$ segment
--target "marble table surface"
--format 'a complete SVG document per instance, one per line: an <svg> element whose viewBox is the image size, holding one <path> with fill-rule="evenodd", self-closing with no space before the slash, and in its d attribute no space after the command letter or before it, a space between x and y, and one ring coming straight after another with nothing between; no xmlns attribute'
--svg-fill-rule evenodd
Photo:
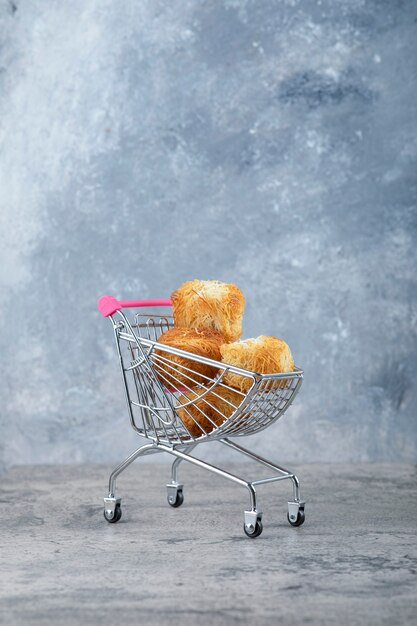
<svg viewBox="0 0 417 626"><path fill-rule="evenodd" d="M164 463L136 462L119 479L118 487L122 500L123 517L118 524L108 524L102 516L102 498L106 493L109 466L95 465L16 466L2 477L0 499L1 533L0 619L10 626L137 623L164 624L270 624L371 625L416 624L417 609L417 473L415 465L300 465L295 467L306 502L306 523L297 529L289 526L286 519L286 502L292 495L287 481L260 486L258 490L264 525L263 535L249 540L242 531L243 510L248 507L248 495L241 487L191 466L181 467L185 501L177 510L166 505L166 487L170 467ZM228 468L252 479L263 474L249 463Z"/></svg>

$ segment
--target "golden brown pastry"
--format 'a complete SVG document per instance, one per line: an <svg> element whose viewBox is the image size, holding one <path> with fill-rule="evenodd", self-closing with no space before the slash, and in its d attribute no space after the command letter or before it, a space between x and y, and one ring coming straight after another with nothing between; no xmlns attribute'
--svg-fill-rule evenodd
<svg viewBox="0 0 417 626"><path fill-rule="evenodd" d="M165 386L171 386L177 388L185 385L191 387L199 383L209 382L204 376L212 378L217 374L218 368L160 350L155 349L152 358L154 369ZM161 335L157 342L215 360L221 360L220 345L226 340L221 333L210 329L200 330L188 328L174 327ZM184 367L190 368L193 372L187 371Z"/></svg>
<svg viewBox="0 0 417 626"><path fill-rule="evenodd" d="M213 391L209 391L202 399L198 398L207 390L202 387L197 387L179 396L178 400L177 411L180 418L190 433L194 437L198 437L212 431L216 426L220 426L225 420L232 415L241 402L244 397L236 391L218 384ZM179 408L179 405L191 400L195 400L195 403L189 405L185 408Z"/></svg>
<svg viewBox="0 0 417 626"><path fill-rule="evenodd" d="M242 319L245 301L242 293L238 287L233 284L228 284L215 280L202 281L197 279L182 284L171 296L173 304L173 315L176 326L203 329L211 329L221 332L227 342L238 340L242 332Z"/></svg>
<svg viewBox="0 0 417 626"><path fill-rule="evenodd" d="M222 345L220 349L223 362L229 364L261 374L266 374L290 372L294 371L294 361L289 346L281 339L271 336L259 336L259 337ZM250 378L229 372L224 375L224 382L229 385L244 392L248 391L252 384L252 380ZM286 379L271 382L268 388L284 387L286 383Z"/></svg>

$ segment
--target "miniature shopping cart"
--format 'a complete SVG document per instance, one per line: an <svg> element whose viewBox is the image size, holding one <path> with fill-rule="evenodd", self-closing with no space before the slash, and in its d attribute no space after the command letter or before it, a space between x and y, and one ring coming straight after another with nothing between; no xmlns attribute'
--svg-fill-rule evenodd
<svg viewBox="0 0 417 626"><path fill-rule="evenodd" d="M250 497L250 510L244 510L244 531L248 537L258 537L262 531L262 513L257 509L256 486L289 478L293 486L293 499L289 501L287 519L292 526L303 525L305 502L301 500L299 482L295 474L257 455L228 438L239 437L259 432L278 420L292 403L301 386L303 373L300 369L288 373L260 374L193 354L158 342L159 336L174 326L173 317L159 313L161 307L171 307L171 300L119 301L110 296L103 296L98 303L100 312L111 320L117 346L129 415L132 427L140 436L150 441L136 450L114 469L110 476L108 497L104 498L104 518L112 524L121 519L121 498L116 496L116 479L137 457L165 451L175 457L172 464L171 481L167 486L168 505L178 508L183 502L183 486L178 479L178 467L183 460L228 479L246 488ZM199 459L189 454L199 443L217 441L275 471L272 477L250 481ZM228 409L223 413L209 400L217 396L224 399L225 376L228 372L244 377L250 382L249 392L240 392L233 388L232 392L233 402L224 400ZM192 364L201 362L212 367L216 374L211 378L195 371ZM129 319L123 310L129 308L151 309L145 314L136 312ZM171 358L175 356L187 358L184 366L184 360ZM213 409L204 414L204 405ZM189 419L180 420L185 414Z"/></svg>

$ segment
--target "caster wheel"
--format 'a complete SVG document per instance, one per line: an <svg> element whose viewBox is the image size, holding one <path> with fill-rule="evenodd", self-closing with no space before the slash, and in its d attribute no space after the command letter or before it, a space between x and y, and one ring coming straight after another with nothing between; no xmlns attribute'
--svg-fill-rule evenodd
<svg viewBox="0 0 417 626"><path fill-rule="evenodd" d="M117 504L114 513L112 517L108 517L107 514L106 510L104 510L104 517L108 523L115 523L119 521L120 520L122 516L122 512L120 504Z"/></svg>
<svg viewBox="0 0 417 626"><path fill-rule="evenodd" d="M177 490L175 500L174 500L172 496L168 495L167 499L168 503L171 507L176 508L182 505L184 501L184 498L182 490Z"/></svg>
<svg viewBox="0 0 417 626"><path fill-rule="evenodd" d="M247 536L251 538L255 538L261 535L263 528L262 522L261 521L257 521L253 530L248 529L245 523L243 526L244 530L244 531Z"/></svg>
<svg viewBox="0 0 417 626"><path fill-rule="evenodd" d="M296 520L291 520L288 512L287 515L287 519L289 523L291 526L296 527L300 526L304 523L305 519L305 514L303 509L299 509L297 517Z"/></svg>

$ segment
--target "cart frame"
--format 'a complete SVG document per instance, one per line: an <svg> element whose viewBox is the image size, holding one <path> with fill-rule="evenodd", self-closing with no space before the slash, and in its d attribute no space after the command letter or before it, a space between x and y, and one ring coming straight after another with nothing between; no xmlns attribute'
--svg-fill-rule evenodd
<svg viewBox="0 0 417 626"><path fill-rule="evenodd" d="M258 509L256 487L264 484L290 479L293 489L293 499L288 502L287 519L291 526L301 526L305 519L305 501L301 499L299 480L293 472L264 458L231 440L229 436L244 436L262 430L281 417L294 400L302 383L303 371L297 368L294 372L268 375L263 375L225 364L158 343L158 336L173 326L173 320L168 316L152 312L145 315L137 313L132 324L122 310L126 308L146 308L167 307L172 305L171 300L151 300L119 301L110 296L103 296L98 303L99 311L111 321L115 337L131 425L138 435L152 441L139 447L111 472L109 480L108 496L104 498L104 517L110 523L117 523L121 517L121 497L116 497L116 479L135 459L146 455L165 452L175 457L171 467L171 481L166 485L168 504L175 508L183 504L183 485L178 479L178 469L181 462L185 461L225 478L247 489L250 497L250 508L244 511L244 533L253 539L262 533L262 512ZM169 380L194 380L192 367L183 367L180 374L171 366L170 355L187 357L189 363L196 362L214 366L219 369L216 377L199 384L200 389L198 399L207 398L210 391L216 395L225 387L224 377L229 371L247 378L251 384L249 391L241 394L241 400L233 409L233 413L223 416L221 425L212 422L211 430L207 432L201 427L201 435L193 436L180 420L177 411L179 406L189 414L189 405L195 403L182 396L184 389L178 383L175 389L167 387L166 370L170 368ZM199 444L208 441L216 441L272 470L274 475L256 480L249 480L195 457L190 454ZM182 403L178 404L178 397L183 398Z"/></svg>

